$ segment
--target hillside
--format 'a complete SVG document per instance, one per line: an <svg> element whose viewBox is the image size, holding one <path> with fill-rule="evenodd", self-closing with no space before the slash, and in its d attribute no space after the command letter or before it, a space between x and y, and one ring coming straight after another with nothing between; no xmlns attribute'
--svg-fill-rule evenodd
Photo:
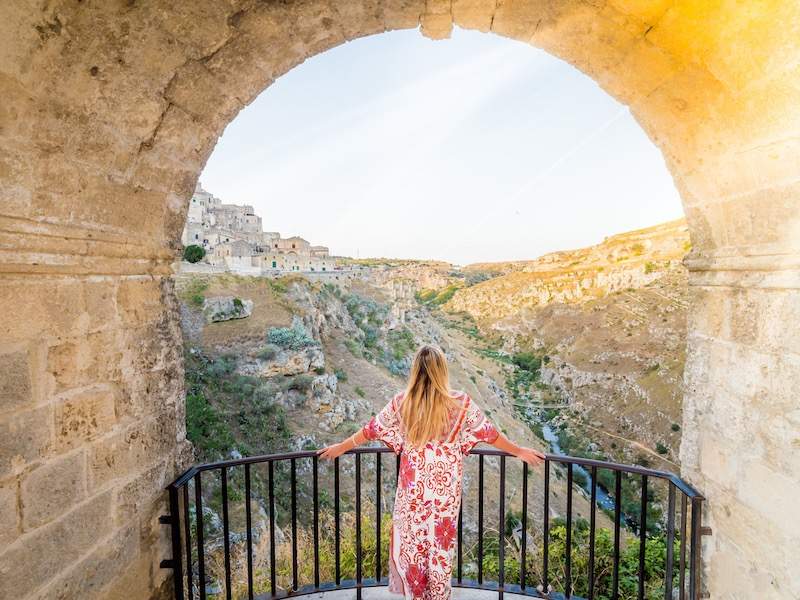
<svg viewBox="0 0 800 600"><path fill-rule="evenodd" d="M460 279L452 277L446 286L420 291L417 296L449 328L468 332L490 354L503 361L516 354L528 354L537 362L531 379L521 386L510 380L510 392L534 417L532 427L555 433L561 451L590 456L609 456L617 460L675 469L680 439L681 404L688 298L687 274L680 260L690 248L686 224L681 220L608 237L596 246L547 254L535 260L506 263L484 263L465 266Z"/></svg>
<svg viewBox="0 0 800 600"><path fill-rule="evenodd" d="M639 288L660 278L664 272L675 269L682 270L681 260L690 248L687 225L683 219L648 228L611 236L598 245L580 249L550 253L535 260L506 263L477 263L464 268L465 273L498 275L477 284L458 289L444 307L450 312L466 312L483 324L490 324L502 318L524 316L526 310L556 303L574 303L602 297L614 292L629 288Z"/></svg>

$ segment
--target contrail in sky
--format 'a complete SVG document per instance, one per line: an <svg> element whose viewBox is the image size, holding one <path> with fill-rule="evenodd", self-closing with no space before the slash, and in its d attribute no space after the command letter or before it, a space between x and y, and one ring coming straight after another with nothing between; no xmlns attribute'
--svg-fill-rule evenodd
<svg viewBox="0 0 800 600"><path fill-rule="evenodd" d="M609 128L611 125L628 112L628 107L623 107L610 118L581 139L547 167L537 173L520 187L511 197L510 201L516 201L524 194L531 191L536 185L599 135Z"/></svg>

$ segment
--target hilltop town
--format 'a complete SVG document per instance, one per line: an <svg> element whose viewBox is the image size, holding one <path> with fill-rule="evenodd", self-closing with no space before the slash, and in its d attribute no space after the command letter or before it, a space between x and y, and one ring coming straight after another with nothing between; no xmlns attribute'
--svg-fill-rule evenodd
<svg viewBox="0 0 800 600"><path fill-rule="evenodd" d="M187 219L182 235L184 248L193 245L202 247L205 252L200 264L209 272L230 272L245 275L279 275L289 272L314 273L326 273L344 270L335 258L331 257L327 246L312 245L300 236L284 238L277 232L263 230L262 217L256 215L253 206L222 203L221 199L204 190L199 181L189 203ZM188 268L185 263L181 267L183 271ZM335 279L335 274L327 278Z"/></svg>

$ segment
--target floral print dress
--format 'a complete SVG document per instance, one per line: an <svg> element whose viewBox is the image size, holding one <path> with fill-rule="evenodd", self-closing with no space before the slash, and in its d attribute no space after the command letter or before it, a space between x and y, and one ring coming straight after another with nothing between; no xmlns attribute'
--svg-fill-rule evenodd
<svg viewBox="0 0 800 600"><path fill-rule="evenodd" d="M401 457L398 484L395 500L389 550L389 591L403 595L406 600L449 600L451 593L451 574L462 488L463 459L478 442L494 442L500 434L467 394L459 393L457 397L462 407L451 419L452 427L446 439L430 441L422 448L418 449L406 443L400 421L399 406L403 398L403 393L397 395L363 427L364 436L370 440L380 440Z"/></svg>

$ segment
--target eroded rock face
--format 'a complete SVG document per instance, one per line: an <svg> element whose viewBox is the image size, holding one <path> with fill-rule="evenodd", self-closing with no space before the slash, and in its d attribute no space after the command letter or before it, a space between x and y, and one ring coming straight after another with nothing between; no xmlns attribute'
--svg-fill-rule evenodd
<svg viewBox="0 0 800 600"><path fill-rule="evenodd" d="M312 346L297 351L285 350L280 350L276 356L272 359L265 361L258 371L258 375L264 377L272 377L280 375L289 376L301 374L317 369L322 369L325 365L325 359L323 351L318 347Z"/></svg>
<svg viewBox="0 0 800 600"><path fill-rule="evenodd" d="M208 323L226 321L234 319L248 318L252 313L253 307L253 301L230 296L206 298L203 304L203 313Z"/></svg>

